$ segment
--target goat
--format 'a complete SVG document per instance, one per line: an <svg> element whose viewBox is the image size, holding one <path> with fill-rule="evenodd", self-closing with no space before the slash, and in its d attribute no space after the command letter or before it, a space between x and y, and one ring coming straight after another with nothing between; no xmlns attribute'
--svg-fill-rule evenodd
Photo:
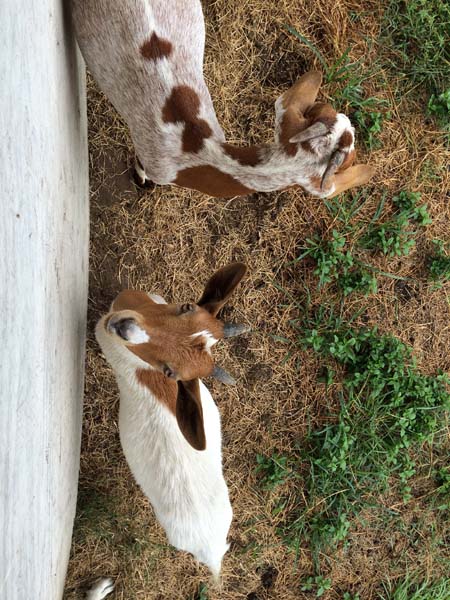
<svg viewBox="0 0 450 600"><path fill-rule="evenodd" d="M79 45L88 67L102 90L128 124L136 153L135 179L139 185L172 184L200 191L214 197L231 197L249 194L255 191L266 192L299 186L317 197L332 197L352 187L366 183L373 175L374 169L368 165L351 166L354 159L354 130L345 114L338 113L328 104L316 102L322 78L320 72L312 71L305 74L275 102L276 135L274 144L242 147L228 144L217 119L208 89L203 77L203 64L205 29L201 3L197 0L72 0L73 21Z"/></svg>
<svg viewBox="0 0 450 600"><path fill-rule="evenodd" d="M222 559L229 546L226 540L232 517L227 485L222 475L220 414L208 390L199 379L212 374L223 381L232 382L230 376L214 364L210 348L220 339L240 334L247 329L243 326L223 323L215 317L247 271L243 263L233 263L216 272L207 284L201 299L197 303L168 304L159 296L128 290L122 291L113 302L109 313L102 317L96 327L96 336L106 358L115 372L120 391L119 430L123 450L134 477L152 504L157 518L165 530L170 543L179 549L192 553L197 560L207 565L215 577L219 576Z"/></svg>

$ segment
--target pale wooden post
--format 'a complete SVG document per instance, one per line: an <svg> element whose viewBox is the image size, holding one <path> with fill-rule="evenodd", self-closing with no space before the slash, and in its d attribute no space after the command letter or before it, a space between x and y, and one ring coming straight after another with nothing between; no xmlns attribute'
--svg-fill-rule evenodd
<svg viewBox="0 0 450 600"><path fill-rule="evenodd" d="M88 271L88 171L84 66L76 48L62 0L1 0L0 5L0 375L0 598L7 600L58 600L62 597L76 502L81 426Z"/></svg>

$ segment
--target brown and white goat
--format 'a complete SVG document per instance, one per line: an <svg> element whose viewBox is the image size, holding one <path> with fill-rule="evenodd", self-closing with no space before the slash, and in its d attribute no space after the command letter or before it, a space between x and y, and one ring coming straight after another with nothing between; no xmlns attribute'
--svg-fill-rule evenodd
<svg viewBox="0 0 450 600"><path fill-rule="evenodd" d="M79 44L89 69L100 86L129 126L136 153L136 173L141 185L151 181L160 184L172 184L197 190L216 197L234 197L258 191L266 192L300 186L315 196L330 197L369 180L375 171L368 165L351 166L354 159L354 131L347 116L335 111L331 105L316 102L322 76L316 70L307 73L275 102L276 131L274 144L242 147L226 143L224 134L218 122L203 74L205 31L201 2L197 0L72 0L73 18Z"/></svg>
<svg viewBox="0 0 450 600"><path fill-rule="evenodd" d="M228 549L227 536L232 517L228 491L222 472L220 414L210 394L200 378L212 375L224 381L231 379L224 371L214 366L211 348L218 340L245 332L244 326L223 323L215 317L238 284L247 269L242 263L233 263L215 273L208 283L198 303L166 304L161 297L138 291L123 291L115 299L108 314L101 318L96 328L96 337L108 361L115 372L120 391L119 432L123 450L135 479L151 502L157 518L165 530L170 543L179 549L190 552L218 577L223 556Z"/></svg>

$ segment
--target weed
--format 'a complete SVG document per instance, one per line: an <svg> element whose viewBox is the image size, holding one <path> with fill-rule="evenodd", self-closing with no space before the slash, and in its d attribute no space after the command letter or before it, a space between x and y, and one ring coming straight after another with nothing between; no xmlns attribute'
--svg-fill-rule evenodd
<svg viewBox="0 0 450 600"><path fill-rule="evenodd" d="M344 235L337 230L333 228L331 240L324 240L319 236L315 236L306 240L306 249L295 262L308 256L315 261L317 266L313 273L319 277L319 288L335 280L339 288L347 295L356 291L366 295L377 291L377 283L375 275L369 270L368 266L356 259L349 250L344 250L346 239Z"/></svg>
<svg viewBox="0 0 450 600"><path fill-rule="evenodd" d="M416 225L424 226L432 222L426 205L419 205L420 193L403 190L391 199L396 212L392 218L381 223L377 222L383 210L386 194L384 194L369 224L351 222L368 198L359 192L356 198L348 202L325 201L325 205L335 221L340 221L343 225L342 230L332 229L331 239L323 239L319 234L306 239L304 251L292 262L295 263L307 257L315 262L314 274L319 277L318 288L334 281L345 297L355 291L366 296L377 292L377 273L390 277L396 276L379 270L358 257L358 253L347 248L356 239L354 246L367 250L379 251L388 256L400 256L409 254L415 243Z"/></svg>
<svg viewBox="0 0 450 600"><path fill-rule="evenodd" d="M440 240L434 240L433 243L435 247L435 253L430 256L428 260L428 266L430 278L436 283L436 287L441 287L444 282L450 280L450 257L447 253L446 255L444 242Z"/></svg>
<svg viewBox="0 0 450 600"><path fill-rule="evenodd" d="M321 597L325 592L331 589L332 585L331 579L319 575L315 576L311 576L307 578L306 583L305 581L300 590L305 591L315 591L317 598Z"/></svg>
<svg viewBox="0 0 450 600"><path fill-rule="evenodd" d="M380 143L377 137L382 129L382 123L384 119L390 119L391 115L388 111L384 113L372 110L366 111L359 109L353 115L355 122L358 126L358 131L362 133L363 139L366 146L369 150L380 147Z"/></svg>
<svg viewBox="0 0 450 600"><path fill-rule="evenodd" d="M319 236L315 236L306 240L306 250L295 260L300 260L308 256L316 262L317 266L313 273L319 277L319 288L332 281L338 278L342 271L347 272L347 270L353 266L354 262L351 253L343 250L346 242L345 237L338 231L333 229L331 240L325 241Z"/></svg>
<svg viewBox="0 0 450 600"><path fill-rule="evenodd" d="M354 292L361 293L366 296L370 294L375 294L377 291L377 279L375 274L364 266L358 266L353 269L349 270L341 275L338 281L338 285L345 297L346 296Z"/></svg>
<svg viewBox="0 0 450 600"><path fill-rule="evenodd" d="M308 315L292 324L299 332L298 345L306 350L312 349L325 360L333 359L345 369L341 390L338 394L339 407L331 409L325 424L317 430L310 430L306 438L302 459L308 464L306 484L308 507L284 529L285 540L295 547L298 543L298 536L308 533L316 558L321 548L335 545L347 538L351 518L387 488L390 479L395 477L400 485L404 501L410 498L409 480L415 474L416 466L410 451L414 445L439 441L440 420L444 411L450 409L450 395L445 387L449 380L444 375L426 376L418 371L410 349L395 337L378 334L376 329L357 329L333 315L332 311L321 307L315 316Z"/></svg>
<svg viewBox="0 0 450 600"><path fill-rule="evenodd" d="M395 54L395 58L392 62L392 66L396 71L400 70L414 85L421 85L430 93L436 94L443 89L447 89L449 83L450 63L450 47L448 34L450 23L450 4L441 0L410 0L403 2L392 0L385 14L384 32L386 45L390 46Z"/></svg>
<svg viewBox="0 0 450 600"><path fill-rule="evenodd" d="M444 579L434 582L415 582L407 576L403 581L394 588L391 583L385 585L385 592L379 596L380 600L448 600L450 597L450 579Z"/></svg>
<svg viewBox="0 0 450 600"><path fill-rule="evenodd" d="M450 510L450 467L442 467L435 471L434 475L437 486L436 490L438 498L438 504L437 508L440 510Z"/></svg>
<svg viewBox="0 0 450 600"><path fill-rule="evenodd" d="M450 132L450 88L438 95L432 94L429 100L427 109L429 114L433 116L440 127L444 130Z"/></svg>
<svg viewBox="0 0 450 600"><path fill-rule="evenodd" d="M360 240L359 243L362 248L373 250L381 250L384 255L391 256L399 256L408 255L410 251L415 245L415 231L411 228L411 222L414 222L421 226L426 226L432 222L427 209L427 205L416 205L420 198L420 193L403 190L396 196L392 197L392 203L399 211L392 219L379 224L371 223Z"/></svg>
<svg viewBox="0 0 450 600"><path fill-rule="evenodd" d="M257 453L256 458L257 465L256 470L257 473L262 473L262 476L260 480L261 487L266 490L272 490L283 484L291 477L293 473L289 463L289 459L288 457L275 454L269 457Z"/></svg>
<svg viewBox="0 0 450 600"><path fill-rule="evenodd" d="M402 213L390 221L377 225L371 225L364 236L360 239L360 246L365 249L372 250L381 250L382 253L390 257L408 255L415 244L414 236L415 232L408 229L409 224L409 220L406 215Z"/></svg>
<svg viewBox="0 0 450 600"><path fill-rule="evenodd" d="M205 585L203 582L199 584L198 590L194 597L194 600L208 600L209 598L208 592L206 584Z"/></svg>

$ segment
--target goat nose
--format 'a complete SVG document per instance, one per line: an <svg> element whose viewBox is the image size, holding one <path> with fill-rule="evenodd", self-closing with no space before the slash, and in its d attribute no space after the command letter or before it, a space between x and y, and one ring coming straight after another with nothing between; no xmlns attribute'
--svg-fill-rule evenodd
<svg viewBox="0 0 450 600"><path fill-rule="evenodd" d="M134 323L134 319L130 318L124 318L116 321L111 321L109 324L109 328L123 339L128 341L128 335L131 328Z"/></svg>

